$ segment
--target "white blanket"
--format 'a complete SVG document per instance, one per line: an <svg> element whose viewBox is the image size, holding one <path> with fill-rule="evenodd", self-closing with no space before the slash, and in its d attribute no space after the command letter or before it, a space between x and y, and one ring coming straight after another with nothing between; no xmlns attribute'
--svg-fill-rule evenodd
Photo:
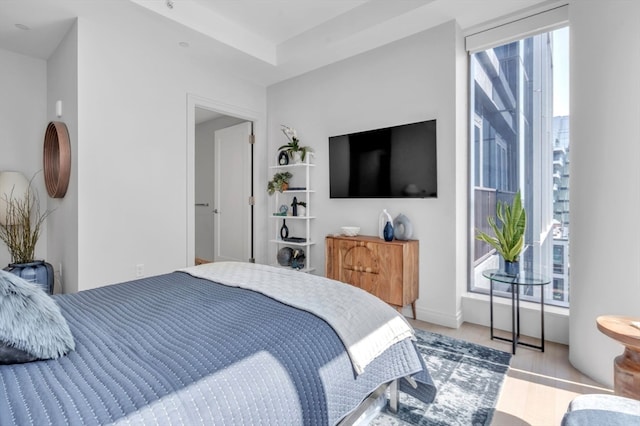
<svg viewBox="0 0 640 426"><path fill-rule="evenodd" d="M376 297L356 287L337 281L293 270L257 264L237 262L218 262L181 269L194 277L204 278L225 285L252 290L294 307L310 312L323 319L334 329L346 348L357 374L361 374L369 363L395 343L408 338L415 338L413 329L397 311Z"/></svg>

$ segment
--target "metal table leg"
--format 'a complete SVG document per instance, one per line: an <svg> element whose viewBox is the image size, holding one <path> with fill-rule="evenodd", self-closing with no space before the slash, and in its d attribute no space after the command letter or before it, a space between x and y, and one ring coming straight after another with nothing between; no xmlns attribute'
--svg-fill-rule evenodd
<svg viewBox="0 0 640 426"><path fill-rule="evenodd" d="M494 326L493 317L494 319L493 312L493 280L490 279L490 326L491 340L495 339L494 338Z"/></svg>
<svg viewBox="0 0 640 426"><path fill-rule="evenodd" d="M516 325L515 321L516 311L516 304L514 299L515 297L514 290L517 290L517 285L512 283L511 285L512 301L512 354L516 354L517 339L516 334ZM519 301L518 303L518 314L519 312Z"/></svg>

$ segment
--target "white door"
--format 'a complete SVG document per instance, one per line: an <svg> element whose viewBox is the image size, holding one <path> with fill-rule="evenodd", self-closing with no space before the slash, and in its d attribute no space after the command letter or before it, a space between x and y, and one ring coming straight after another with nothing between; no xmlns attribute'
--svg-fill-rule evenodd
<svg viewBox="0 0 640 426"><path fill-rule="evenodd" d="M249 199L250 195L250 148L249 139L251 132L251 122L247 122L216 131L214 139L215 161L214 203L213 207L214 221L214 261L248 261L251 255L249 247L250 211Z"/></svg>
<svg viewBox="0 0 640 426"><path fill-rule="evenodd" d="M209 131L198 132L196 127L195 152L195 248L196 264L200 261L213 261L214 257L214 216L213 212L214 198L214 135Z"/></svg>

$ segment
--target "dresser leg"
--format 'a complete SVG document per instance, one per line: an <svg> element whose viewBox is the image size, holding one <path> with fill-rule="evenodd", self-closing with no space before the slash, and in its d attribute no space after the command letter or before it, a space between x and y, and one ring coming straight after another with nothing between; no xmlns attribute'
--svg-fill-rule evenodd
<svg viewBox="0 0 640 426"><path fill-rule="evenodd" d="M413 317L414 320L418 319L416 317L416 311L415 302L412 302L411 305Z"/></svg>

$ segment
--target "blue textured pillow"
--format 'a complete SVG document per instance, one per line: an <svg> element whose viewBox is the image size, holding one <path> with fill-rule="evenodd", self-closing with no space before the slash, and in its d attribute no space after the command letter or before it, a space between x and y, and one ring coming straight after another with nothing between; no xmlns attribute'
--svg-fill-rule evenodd
<svg viewBox="0 0 640 426"><path fill-rule="evenodd" d="M67 323L54 299L50 297L36 285L28 282L11 273L0 270L0 364L7 364L27 362L39 359L54 359L64 355L75 349L75 343Z"/></svg>

